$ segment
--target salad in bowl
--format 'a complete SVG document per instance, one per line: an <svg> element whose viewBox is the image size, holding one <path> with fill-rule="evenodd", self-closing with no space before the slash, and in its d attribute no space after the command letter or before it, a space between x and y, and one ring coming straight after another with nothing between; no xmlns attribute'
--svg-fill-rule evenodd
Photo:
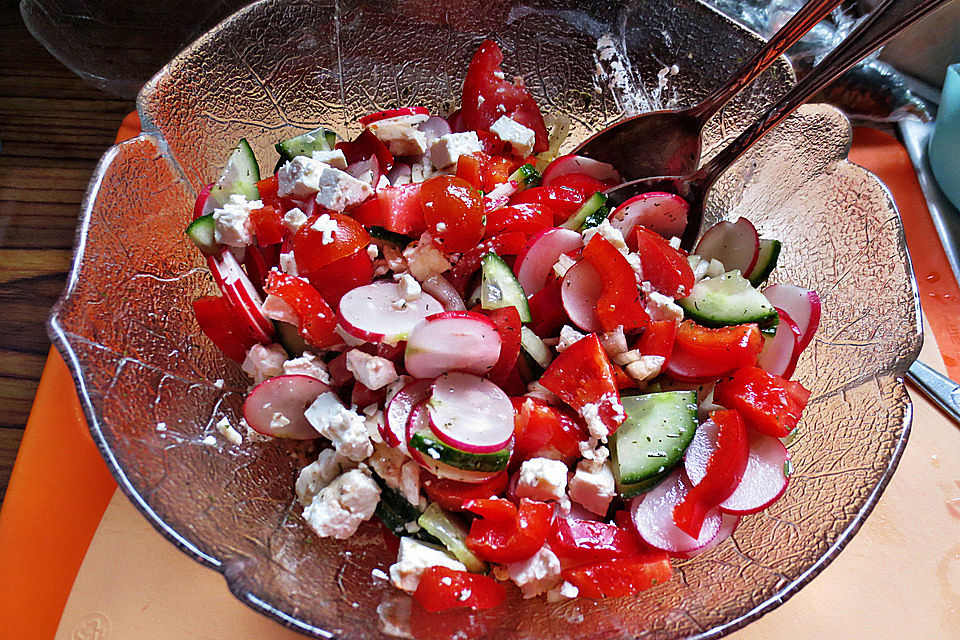
<svg viewBox="0 0 960 640"><path fill-rule="evenodd" d="M276 143L276 169L265 178L247 140L238 141L217 181L201 190L186 235L205 257L221 293L196 298L192 308L202 332L226 356L240 363L251 381L242 416L253 437L321 441L319 457L301 470L294 486L303 520L319 538L350 539L366 520L378 521L398 557L381 577L412 596L425 611L496 608L509 588L553 601L633 595L672 578L674 561L707 552L733 533L741 519L762 511L786 494L794 463L783 442L797 426L811 393L792 377L798 359L817 331L821 304L816 292L789 284L765 285L780 256L781 241L762 237L746 217L712 226L689 253L679 247L689 206L673 193L643 193L612 209L603 193L622 181L614 167L582 156L558 155L559 127L551 131L522 78L505 78L500 48L490 39L479 46L466 73L459 108L442 115L414 105L361 116L362 133L349 141L322 127ZM224 439L240 442L240 431L226 417L216 425Z"/></svg>

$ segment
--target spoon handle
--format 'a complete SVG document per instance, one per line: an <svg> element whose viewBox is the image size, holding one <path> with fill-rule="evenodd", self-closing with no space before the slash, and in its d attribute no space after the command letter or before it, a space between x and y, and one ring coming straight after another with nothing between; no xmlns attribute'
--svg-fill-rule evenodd
<svg viewBox="0 0 960 640"><path fill-rule="evenodd" d="M716 155L697 172L707 187L734 163L737 159L770 130L794 111L871 52L884 44L898 33L950 0L885 0L808 74L762 116L729 145Z"/></svg>
<svg viewBox="0 0 960 640"><path fill-rule="evenodd" d="M714 115L732 98L755 79L784 52L803 37L814 26L825 18L837 7L842 4L843 0L810 0L789 19L752 58L745 62L725 84L713 92L697 106L690 111L704 123Z"/></svg>

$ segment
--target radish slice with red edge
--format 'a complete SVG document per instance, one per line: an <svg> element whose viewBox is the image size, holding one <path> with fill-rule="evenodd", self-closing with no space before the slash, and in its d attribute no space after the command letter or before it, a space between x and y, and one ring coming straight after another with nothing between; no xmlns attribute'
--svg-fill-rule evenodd
<svg viewBox="0 0 960 640"><path fill-rule="evenodd" d="M412 179L412 167L406 163L397 161L386 175L392 186L397 186L403 184L409 184Z"/></svg>
<svg viewBox="0 0 960 640"><path fill-rule="evenodd" d="M582 260L567 270L561 283L561 298L564 309L572 322L585 331L593 332L600 330L600 324L596 314L596 308L601 292L602 280L595 268L587 260Z"/></svg>
<svg viewBox="0 0 960 640"><path fill-rule="evenodd" d="M433 382L431 396L427 403L431 429L439 439L454 448L471 453L490 453L503 449L514 434L514 411L510 398L496 385L488 380L466 373L453 372L441 375Z"/></svg>
<svg viewBox="0 0 960 640"><path fill-rule="evenodd" d="M792 470L791 456L779 439L757 433L751 432L749 436L750 449L746 468L742 480L733 493L719 507L721 511L737 515L744 515L762 511L778 500L786 490Z"/></svg>
<svg viewBox="0 0 960 640"><path fill-rule="evenodd" d="M801 351L807 347L817 330L821 314L821 305L819 295L814 291L790 284L776 284L763 289L763 293L771 304L778 309L785 311L798 327L802 335L797 348Z"/></svg>
<svg viewBox="0 0 960 640"><path fill-rule="evenodd" d="M195 202L194 213L194 220L205 215L211 214L216 207L216 202L210 197L211 191L216 184L212 183L203 187L198 194Z"/></svg>
<svg viewBox="0 0 960 640"><path fill-rule="evenodd" d="M441 137L452 132L451 127L447 120L438 116L432 116L418 126L419 130L425 134L428 149L432 143Z"/></svg>
<svg viewBox="0 0 960 640"><path fill-rule="evenodd" d="M571 173L580 173L585 174L601 182L609 180L621 182L622 178L615 168L610 164L589 158L573 154L569 154L555 159L546 167L542 175L542 185L547 186L561 176Z"/></svg>
<svg viewBox="0 0 960 640"><path fill-rule="evenodd" d="M369 184L374 187L378 185L381 174L380 165L376 155L372 155L371 157L359 160L349 165L346 170L347 173L358 180Z"/></svg>
<svg viewBox="0 0 960 640"><path fill-rule="evenodd" d="M458 133L463 132L466 130L463 124L462 112L459 108L445 117L450 127L452 133Z"/></svg>
<svg viewBox="0 0 960 640"><path fill-rule="evenodd" d="M274 333L274 327L270 320L263 315L261 308L263 302L252 283L230 250L225 248L219 258L207 256L208 265L217 284L238 315L240 319L249 329L256 340L262 343L270 342Z"/></svg>
<svg viewBox="0 0 960 640"><path fill-rule="evenodd" d="M756 264L759 255L760 239L755 227L750 221L742 217L735 222L723 221L711 227L706 231L697 243L694 253L705 259L716 259L722 263L726 271L740 270L741 275L749 274Z"/></svg>
<svg viewBox="0 0 960 640"><path fill-rule="evenodd" d="M422 290L431 295L439 301L445 311L465 311L466 307L462 298L453 286L442 275L435 275L421 283Z"/></svg>
<svg viewBox="0 0 960 640"><path fill-rule="evenodd" d="M682 501L690 489L690 484L680 467L661 483L645 494L633 499L630 506L631 518L640 537L649 545L672 554L686 553L700 549L710 543L719 532L721 520L720 513L717 509L710 510L705 519L699 536L696 540L676 526L673 521L673 509Z"/></svg>
<svg viewBox="0 0 960 640"><path fill-rule="evenodd" d="M578 249L583 246L582 236L577 232L572 230L559 228L545 229L533 237L525 250L518 258L515 265L517 279L528 298L544 288L548 276L561 255Z"/></svg>
<svg viewBox="0 0 960 640"><path fill-rule="evenodd" d="M721 523L720 528L716 536L706 545L698 549L688 552L677 554L680 557L688 559L702 554L715 548L722 542L733 534L739 524L741 516L727 513L721 513Z"/></svg>
<svg viewBox="0 0 960 640"><path fill-rule="evenodd" d="M360 124L365 127L375 122L386 119L405 116L422 115L429 115L429 111L426 107L415 106L411 107L405 107L385 110L362 116L358 119Z"/></svg>
<svg viewBox="0 0 960 640"><path fill-rule="evenodd" d="M519 191L519 182L515 180L509 180L497 186L483 197L483 205L485 211L492 211L503 207L509 204L510 198Z"/></svg>
<svg viewBox="0 0 960 640"><path fill-rule="evenodd" d="M385 420L380 429L381 434L388 445L398 448L408 455L406 430L410 415L415 406L423 402L429 398L433 380L414 380L397 392L387 406Z"/></svg>
<svg viewBox="0 0 960 640"><path fill-rule="evenodd" d="M627 237L636 225L642 225L652 231L668 239L672 237L681 237L686 227L689 208L688 203L677 195L663 192L649 192L632 197L615 209L609 217L610 224Z"/></svg>
<svg viewBox="0 0 960 640"><path fill-rule="evenodd" d="M499 358L502 341L494 323L486 316L478 313L465 311L451 311L431 315L413 328L408 337L404 358L404 362L408 373L417 378L433 378L448 371L463 371L480 375L485 374L495 365Z"/></svg>
<svg viewBox="0 0 960 640"><path fill-rule="evenodd" d="M797 325L786 312L780 309L776 309L779 316L779 322L774 338L766 340L758 359L759 366L769 373L788 379L792 376L801 352L798 346L803 334Z"/></svg>
<svg viewBox="0 0 960 640"><path fill-rule="evenodd" d="M489 473L485 472L465 471L425 456L417 450L408 446L408 450L412 459L438 477L468 483L481 483L502 472ZM435 437L429 426L429 416L425 403L420 403L414 407L408 422L406 434L406 441L408 445L413 434L417 432L425 433Z"/></svg>
<svg viewBox="0 0 960 640"><path fill-rule="evenodd" d="M258 433L274 437L305 440L319 438L320 434L311 426L304 415L306 410L321 394L330 391L330 387L312 376L300 375L284 375L267 380L256 386L247 397L243 406L243 412L246 422ZM274 420L274 416L281 416L282 420Z"/></svg>
<svg viewBox="0 0 960 640"><path fill-rule="evenodd" d="M707 419L698 426L691 441L684 454L684 466L687 477L694 486L698 485L705 476L708 463L717 448L717 440L719 429L718 425L711 419Z"/></svg>
<svg viewBox="0 0 960 640"><path fill-rule="evenodd" d="M443 311L441 303L427 293L421 293L419 299L412 301L404 301L398 283L384 281L380 281L352 289L341 298L338 313L338 319L344 331L356 338L373 342L387 342L395 344L407 339L414 327L428 317Z"/></svg>

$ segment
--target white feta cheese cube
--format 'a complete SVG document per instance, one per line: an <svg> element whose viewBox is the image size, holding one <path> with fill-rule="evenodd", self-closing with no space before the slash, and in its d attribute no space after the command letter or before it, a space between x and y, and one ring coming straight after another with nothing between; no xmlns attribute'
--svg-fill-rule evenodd
<svg viewBox="0 0 960 640"><path fill-rule="evenodd" d="M371 355L359 350L354 349L346 353L346 367L360 383L372 390L380 389L398 378L393 362L381 357Z"/></svg>
<svg viewBox="0 0 960 640"><path fill-rule="evenodd" d="M318 180L318 188L315 198L318 205L330 211L337 212L343 212L346 208L360 204L374 194L373 188L366 182L357 179L343 171L324 165Z"/></svg>
<svg viewBox="0 0 960 640"><path fill-rule="evenodd" d="M574 585L566 581L564 581L548 591L547 596L546 595L548 602L557 603L576 598L579 594L579 589Z"/></svg>
<svg viewBox="0 0 960 640"><path fill-rule="evenodd" d="M314 151L311 155L312 159L322 162L332 167L342 170L346 170L348 165L344 153L341 149L334 149L329 151L322 151L324 150Z"/></svg>
<svg viewBox="0 0 960 640"><path fill-rule="evenodd" d="M584 245L588 244L593 237L598 234L602 236L623 254L629 253L629 249L620 230L612 226L606 218L599 225L586 229L582 233Z"/></svg>
<svg viewBox="0 0 960 640"><path fill-rule="evenodd" d="M295 207L285 212L283 220L284 225L290 234L296 234L300 227L307 222L308 218L300 208Z"/></svg>
<svg viewBox="0 0 960 640"><path fill-rule="evenodd" d="M282 197L291 197L303 199L315 195L319 190L319 180L324 169L330 167L325 163L307 156L297 156L292 160L286 163L276 172L278 183L278 195Z"/></svg>
<svg viewBox="0 0 960 640"><path fill-rule="evenodd" d="M303 517L318 536L345 539L353 535L361 523L372 516L379 501L380 493L379 488L370 476L357 469L353 469L338 477L318 492L310 503L303 511Z"/></svg>
<svg viewBox="0 0 960 640"><path fill-rule="evenodd" d="M310 229L321 233L321 245L326 245L331 244L335 241L338 225L337 221L331 218L329 214L324 213L315 220Z"/></svg>
<svg viewBox="0 0 960 640"><path fill-rule="evenodd" d="M660 372L665 360L664 356L654 355L645 355L638 358L634 361L627 364L625 370L626 374L632 379L639 383L647 381L657 376Z"/></svg>
<svg viewBox="0 0 960 640"><path fill-rule="evenodd" d="M532 598L551 589L560 580L561 570L561 564L559 559L552 551L548 545L545 545L527 560L506 564L509 577L520 588L525 599Z"/></svg>
<svg viewBox="0 0 960 640"><path fill-rule="evenodd" d="M242 365L242 370L253 379L255 385L259 384L270 378L276 377L283 374L283 364L286 360L287 355L283 348L277 344L264 345L256 344L250 348Z"/></svg>
<svg viewBox="0 0 960 640"><path fill-rule="evenodd" d="M315 378L326 384L330 384L330 378L325 363L316 355L305 351L300 357L288 360L283 365L284 373L288 375L303 375Z"/></svg>
<svg viewBox="0 0 960 640"><path fill-rule="evenodd" d="M430 153L433 165L439 170L455 164L461 155L466 155L482 151L482 146L476 132L471 131L459 133L452 133L443 135L431 146Z"/></svg>
<svg viewBox="0 0 960 640"><path fill-rule="evenodd" d="M281 271L287 274L297 276L299 273L295 258L294 252L292 251L280 253L279 260L279 264Z"/></svg>
<svg viewBox="0 0 960 640"><path fill-rule="evenodd" d="M217 422L215 426L219 433L229 442L234 445L238 445L242 443L242 435L233 427L228 418L224 417Z"/></svg>
<svg viewBox="0 0 960 640"><path fill-rule="evenodd" d="M241 194L234 194L229 197L228 201L219 208L214 209L213 213L214 227L214 238L219 243L235 247L243 247L252 243L252 225L250 221L250 212L264 206L261 200L249 201Z"/></svg>
<svg viewBox="0 0 960 640"><path fill-rule="evenodd" d="M518 496L541 501L554 500L560 500L565 494L567 483L567 466L561 461L539 457L524 461L521 466L516 491Z"/></svg>
<svg viewBox="0 0 960 640"><path fill-rule="evenodd" d="M298 317L292 308L283 299L269 293L261 306L261 311L265 317L269 319L288 323L297 327L299 323Z"/></svg>
<svg viewBox="0 0 960 640"><path fill-rule="evenodd" d="M562 353L573 344L586 336L582 333L568 325L564 325L561 329L559 342L555 347L558 353Z"/></svg>
<svg viewBox="0 0 960 640"><path fill-rule="evenodd" d="M450 269L452 265L433 242L431 237L428 233L424 233L416 244L404 249L403 256L406 260L410 273L418 282L423 282Z"/></svg>
<svg viewBox="0 0 960 640"><path fill-rule="evenodd" d="M563 278L567 271L576 264L576 260L565 254L561 254L558 258L556 263L554 264L553 269L554 274L559 278Z"/></svg>
<svg viewBox="0 0 960 640"><path fill-rule="evenodd" d="M416 590L423 573L431 566L443 566L454 570L465 571L467 567L443 550L428 544L420 542L410 537L401 537L397 562L390 567L389 572L393 585L399 589L412 593Z"/></svg>
<svg viewBox="0 0 960 640"><path fill-rule="evenodd" d="M675 303L673 299L656 291L652 291L647 294L646 307L648 313L653 321L672 321L678 323L683 320L683 310Z"/></svg>
<svg viewBox="0 0 960 640"><path fill-rule="evenodd" d="M419 130L419 124L427 120L429 116L421 114L416 114L382 119L369 124L367 128L381 141L386 145L392 154L401 156L422 154L426 151L427 145L426 135Z"/></svg>
<svg viewBox="0 0 960 640"><path fill-rule="evenodd" d="M725 266L719 260L715 259L711 259L706 270L705 275L708 277L719 277L723 275L726 271Z"/></svg>
<svg viewBox="0 0 960 640"><path fill-rule="evenodd" d="M354 461L363 461L373 453L373 447L366 426L365 417L343 406L338 397L332 392L325 392L319 396L304 413L307 420L319 433L330 440L339 454Z"/></svg>
<svg viewBox="0 0 960 640"><path fill-rule="evenodd" d="M305 507L309 505L320 490L327 486L338 476L345 471L355 467L356 463L340 455L333 449L324 449L319 455L317 460L303 468L298 475L295 486L296 494L300 503Z"/></svg>
<svg viewBox="0 0 960 640"><path fill-rule="evenodd" d="M535 132L531 129L521 124L506 116L502 116L489 128L490 132L498 136L502 141L511 145L515 154L521 157L527 157L532 153L535 142Z"/></svg>
<svg viewBox="0 0 960 640"><path fill-rule="evenodd" d="M598 335L600 341L605 351L611 358L624 353L628 351L628 346L623 327L624 326L620 325L614 330L609 332L605 332Z"/></svg>
<svg viewBox="0 0 960 640"><path fill-rule="evenodd" d="M420 299L422 292L421 284L409 274L403 274L398 282L398 286L401 297L408 302L413 302Z"/></svg>
<svg viewBox="0 0 960 640"><path fill-rule="evenodd" d="M571 499L597 515L605 515L610 503L615 495L615 482L611 466L608 460L598 469L592 470L592 463L581 460L570 482L569 494Z"/></svg>

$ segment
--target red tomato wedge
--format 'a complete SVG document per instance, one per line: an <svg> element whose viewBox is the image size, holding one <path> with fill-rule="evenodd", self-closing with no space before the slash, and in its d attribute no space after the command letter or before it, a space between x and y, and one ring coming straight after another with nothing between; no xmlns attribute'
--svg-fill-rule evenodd
<svg viewBox="0 0 960 640"><path fill-rule="evenodd" d="M501 338L501 346L499 359L492 369L486 373L486 377L502 388L504 383L515 368L520 353L521 325L519 313L516 307L510 306L492 310L487 314L494 323Z"/></svg>
<svg viewBox="0 0 960 640"><path fill-rule="evenodd" d="M751 366L742 368L734 372L730 377L719 381L714 388L714 400L723 406L738 411L748 427L766 435L779 438L787 435L795 428L808 401L810 392L797 381L786 380L781 377L766 372L758 367Z"/></svg>
<svg viewBox="0 0 960 640"><path fill-rule="evenodd" d="M694 285L694 274L686 258L679 250L675 249L660 235L642 226L637 225L627 241L629 247L639 254L642 267L644 280L649 281L655 290L673 298L682 298L689 294Z"/></svg>
<svg viewBox="0 0 960 640"><path fill-rule="evenodd" d="M554 223L554 213L548 206L540 204L517 204L498 208L487 212L486 217L485 237L489 238L510 231L516 231L531 235L539 231L552 227Z"/></svg>
<svg viewBox="0 0 960 640"><path fill-rule="evenodd" d="M668 559L649 561L643 558L622 558L567 569L562 573L563 579L576 586L579 591L579 597L591 598L614 597L633 595L658 584L668 581L672 575L672 568Z"/></svg>
<svg viewBox="0 0 960 640"><path fill-rule="evenodd" d="M352 289L371 283L373 278L373 263L366 249L360 249L352 254L339 259L305 275L312 286L316 288L333 309L337 310L341 298Z"/></svg>
<svg viewBox="0 0 960 640"><path fill-rule="evenodd" d="M597 302L596 314L603 332L615 331L619 325L628 333L643 328L651 321L643 303L636 273L627 261L625 256L600 234L595 234L583 251L583 257L597 270L602 282L600 296Z"/></svg>
<svg viewBox="0 0 960 640"><path fill-rule="evenodd" d="M317 290L301 278L276 271L271 271L266 282L266 292L280 298L292 308L298 319L300 335L311 345L317 348L322 348L341 343L342 339L335 333L336 316Z"/></svg>
<svg viewBox="0 0 960 640"><path fill-rule="evenodd" d="M447 253L464 252L474 248L484 235L484 208L481 196L468 182L460 178L449 176L437 176L422 183L420 191L420 200L426 225L432 236L443 248Z"/></svg>
<svg viewBox="0 0 960 640"><path fill-rule="evenodd" d="M257 244L261 246L269 245L279 243L284 239L285 230L282 221L282 217L278 210L272 206L268 205L261 208L250 211L250 219L254 234L257 240Z"/></svg>
<svg viewBox="0 0 960 640"><path fill-rule="evenodd" d="M666 367L666 373L675 380L696 381L714 379L740 368L754 365L762 348L762 336L757 324L747 324L718 328L706 328L687 320L679 325L674 346Z"/></svg>
<svg viewBox="0 0 960 640"><path fill-rule="evenodd" d="M587 432L578 422L558 409L550 406L544 402L533 398L522 398L512 398L515 414L514 449L514 457L521 462L534 457L554 457L558 454L564 460L571 461L580 455L579 443L587 440Z"/></svg>
<svg viewBox="0 0 960 640"><path fill-rule="evenodd" d="M426 225L420 199L421 182L379 189L375 198L369 199L353 211L353 216L358 222L366 227L379 226L396 233L413 236L418 236L426 230Z"/></svg>
<svg viewBox="0 0 960 640"><path fill-rule="evenodd" d="M493 40L486 40L478 48L469 66L464 84L461 106L462 119L466 129L486 131L502 116L506 116L518 123L533 130L535 134L534 151L539 153L548 149L548 135L544 121L536 102L526 88L510 82L504 78L500 68L503 56L499 47Z"/></svg>
<svg viewBox="0 0 960 640"><path fill-rule="evenodd" d="M464 509L480 516L472 522L469 534L465 541L466 545L482 559L492 562L509 563L528 559L544 545L550 532L550 523L553 513L553 507L546 503L522 498L518 507L511 502L501 498L471 500L464 505Z"/></svg>
<svg viewBox="0 0 960 640"><path fill-rule="evenodd" d="M214 296L205 296L195 300L192 305L194 312L201 330L227 358L243 363L248 349L258 342L238 319L231 305L224 297Z"/></svg>
<svg viewBox="0 0 960 640"><path fill-rule="evenodd" d="M302 226L294 237L293 242L294 257L299 270L305 273L314 271L365 248L370 242L370 237L364 228L354 219L338 213L325 213L315 215ZM316 221L325 214L336 222L336 228L326 243L324 241L324 233L314 228Z"/></svg>
<svg viewBox="0 0 960 640"><path fill-rule="evenodd" d="M587 197L575 190L560 186L541 186L527 189L512 197L509 204L537 204L545 206L554 213L554 225L558 226L564 222L578 210Z"/></svg>
<svg viewBox="0 0 960 640"><path fill-rule="evenodd" d="M431 566L424 571L413 597L425 609L430 612L444 611L457 608L486 609L498 606L505 600L506 594L505 587L490 577L440 566Z"/></svg>

